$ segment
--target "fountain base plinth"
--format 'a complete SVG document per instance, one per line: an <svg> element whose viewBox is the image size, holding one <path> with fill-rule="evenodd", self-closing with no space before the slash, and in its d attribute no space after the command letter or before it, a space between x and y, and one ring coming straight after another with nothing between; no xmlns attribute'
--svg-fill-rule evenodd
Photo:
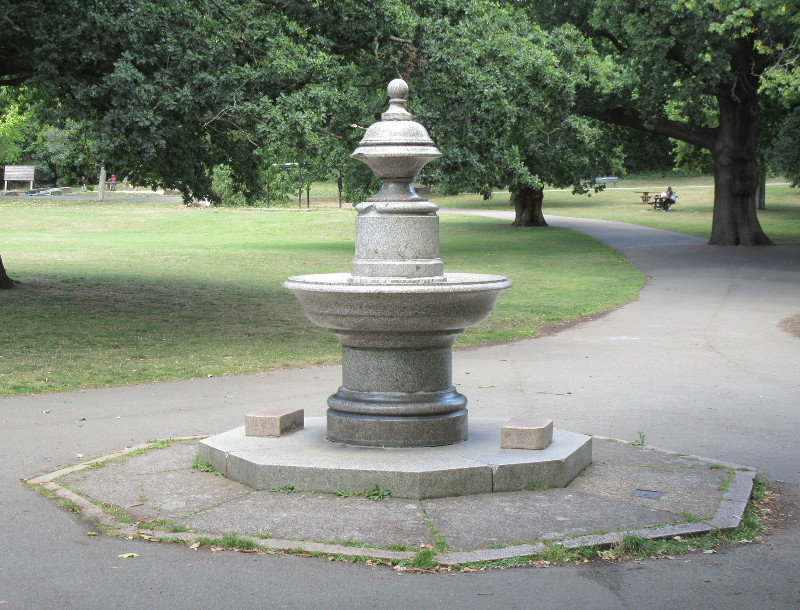
<svg viewBox="0 0 800 610"><path fill-rule="evenodd" d="M327 440L348 445L371 447L431 447L455 444L467 440L468 426L467 398L452 389L440 392L355 392L343 387L328 399L327 426Z"/></svg>
<svg viewBox="0 0 800 610"><path fill-rule="evenodd" d="M390 490L393 498L425 499L567 486L592 460L592 437L557 429L553 429L553 441L544 450L501 449L501 428L508 420L471 417L469 438L465 443L436 447L394 448L357 447L325 441L326 425L324 418L306 417L304 429L282 437L247 437L243 426L208 438L198 444L200 461L211 464L228 478L258 489L276 489L286 486L301 491L339 493L343 490L354 493L375 488Z"/></svg>

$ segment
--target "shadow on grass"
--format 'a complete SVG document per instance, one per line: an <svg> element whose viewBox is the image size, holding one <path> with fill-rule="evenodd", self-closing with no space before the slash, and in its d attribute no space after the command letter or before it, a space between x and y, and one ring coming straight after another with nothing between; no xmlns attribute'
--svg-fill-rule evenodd
<svg viewBox="0 0 800 610"><path fill-rule="evenodd" d="M333 335L307 322L293 296L279 286L252 287L220 282L159 281L129 278L92 279L52 275L27 277L19 288L3 296L4 323L0 329L0 342L5 347L0 372L0 395L23 394L193 377L237 374L311 363L326 363L338 358L338 345Z"/></svg>

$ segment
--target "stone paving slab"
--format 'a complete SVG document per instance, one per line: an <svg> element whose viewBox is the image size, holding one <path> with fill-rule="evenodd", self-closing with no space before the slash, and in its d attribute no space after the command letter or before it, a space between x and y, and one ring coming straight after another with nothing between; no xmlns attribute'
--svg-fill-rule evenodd
<svg viewBox="0 0 800 610"><path fill-rule="evenodd" d="M431 533L425 524L425 514L420 505L403 499L371 500L361 497L343 497L305 492L287 493L264 491L258 491L186 518L180 522L193 530L223 535L231 531L282 539L298 539L366 544L383 547L400 545L414 547L432 543Z"/></svg>
<svg viewBox="0 0 800 610"><path fill-rule="evenodd" d="M437 538L446 542L449 551L436 556L443 566L529 555L542 548L541 540L556 540L569 547L615 543L627 533L653 538L737 527L752 488L755 472L728 465L721 467L701 458L594 438L594 463L564 489L494 493L421 500L393 498L378 500L325 493L258 490L196 468L197 439L178 439L163 449L163 443L140 446L106 461L100 458L28 481L78 504L84 513L109 527L115 519L97 509L97 502L120 506L134 523L117 523L116 533L126 535L169 536L190 542L204 536L213 538L235 533L272 548L391 559L411 558L419 547L433 545ZM664 492L660 500L631 496L635 488ZM698 523L695 515L702 515L708 519Z"/></svg>
<svg viewBox="0 0 800 610"><path fill-rule="evenodd" d="M173 519L233 500L252 491L242 484L191 468L196 449L196 441L174 442L168 449L150 449L130 457L117 458L104 466L71 473L61 478L58 482L87 496L100 503L111 504L123 508L135 521L166 520Z"/></svg>
<svg viewBox="0 0 800 610"><path fill-rule="evenodd" d="M586 492L560 489L550 489L541 491L528 491L447 498L425 501L427 514L448 541L451 549L460 551L500 544L507 545L541 539L557 539L603 531L640 528L683 520L680 516L664 510L642 506L637 503L610 499Z"/></svg>

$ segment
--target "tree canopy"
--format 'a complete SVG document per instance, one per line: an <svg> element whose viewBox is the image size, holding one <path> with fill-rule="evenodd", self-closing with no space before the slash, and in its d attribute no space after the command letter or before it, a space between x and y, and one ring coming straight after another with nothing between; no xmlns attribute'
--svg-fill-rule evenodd
<svg viewBox="0 0 800 610"><path fill-rule="evenodd" d="M54 144L70 134L79 134L87 155L143 184L181 189L186 197L208 194L214 167L225 165L245 197L263 196L265 169L275 163L302 162L312 177L313 161L341 165L362 132L358 127L374 121L385 102L385 83L399 74L411 81L413 109L448 155L427 176L445 188L489 193L493 188L538 189L544 183L587 191L594 176L617 173L621 159L614 131L601 127L605 123L672 138L710 151L716 186L711 243L725 245L770 243L757 222L755 197L766 160L794 177L800 175L792 133L798 123L800 28L797 0L583 0L546 3L527 0L376 0L367 4L353 0L124 0L0 0L5 29L0 45L0 86L24 86L43 113L40 120L54 129L48 136ZM19 135L15 116L7 112L0 124L0 146L13 147ZM346 170L363 177L363 167L349 163Z"/></svg>
<svg viewBox="0 0 800 610"><path fill-rule="evenodd" d="M614 174L621 169L621 158L602 136L599 123L573 113L577 87L583 75L575 48L581 41L570 25L545 32L514 5L465 0L456 2L419 2L420 20L414 43L416 63L409 72L415 98L414 113L429 129L444 157L426 171L426 178L446 192L472 191L489 197L493 190L510 188L516 201L529 202L519 208L516 224L531 226L546 225L540 206L544 184L560 188L569 187L580 193L594 188L594 176Z"/></svg>
<svg viewBox="0 0 800 610"><path fill-rule="evenodd" d="M452 191L467 190L489 195L493 189L509 187L514 191L524 187L541 188L544 183L560 188L571 187L580 192L590 190L598 173L605 175L619 171L619 159L606 147L598 124L573 112L576 92L582 73L576 67L575 48L577 33L569 26L546 32L529 21L514 7L481 2L458 2L461 6L469 4L472 10L458 20L433 16L422 21L418 36L420 67L411 74L414 94L420 100L414 108L421 120L428 126L444 156L433 168L436 184L443 184Z"/></svg>
<svg viewBox="0 0 800 610"><path fill-rule="evenodd" d="M347 133L363 116L363 96L354 95L355 90L392 77L398 48L413 20L404 4L397 0L381 0L368 11L360 3L328 1L281 3L264 0L177 0L170 2L127 0L123 3L106 0L42 0L20 3L0 0L9 33L0 44L0 85L24 85L45 101L53 119L79 121L92 140L97 157L110 167L124 167L137 182L181 189L187 195L208 193L212 167L225 161L249 194L264 188L259 169L268 160L291 161L304 155L322 139Z"/></svg>

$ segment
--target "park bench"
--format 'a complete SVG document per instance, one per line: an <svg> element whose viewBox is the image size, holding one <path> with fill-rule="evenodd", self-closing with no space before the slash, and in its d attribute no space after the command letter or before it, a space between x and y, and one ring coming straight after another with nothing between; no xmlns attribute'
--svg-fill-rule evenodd
<svg viewBox="0 0 800 610"><path fill-rule="evenodd" d="M29 190L24 193L27 196L45 196L62 194L66 194L72 191L70 187L54 187L52 188L47 188L33 189Z"/></svg>
<svg viewBox="0 0 800 610"><path fill-rule="evenodd" d="M595 183L598 184L615 184L619 181L617 177L596 177L595 179Z"/></svg>

